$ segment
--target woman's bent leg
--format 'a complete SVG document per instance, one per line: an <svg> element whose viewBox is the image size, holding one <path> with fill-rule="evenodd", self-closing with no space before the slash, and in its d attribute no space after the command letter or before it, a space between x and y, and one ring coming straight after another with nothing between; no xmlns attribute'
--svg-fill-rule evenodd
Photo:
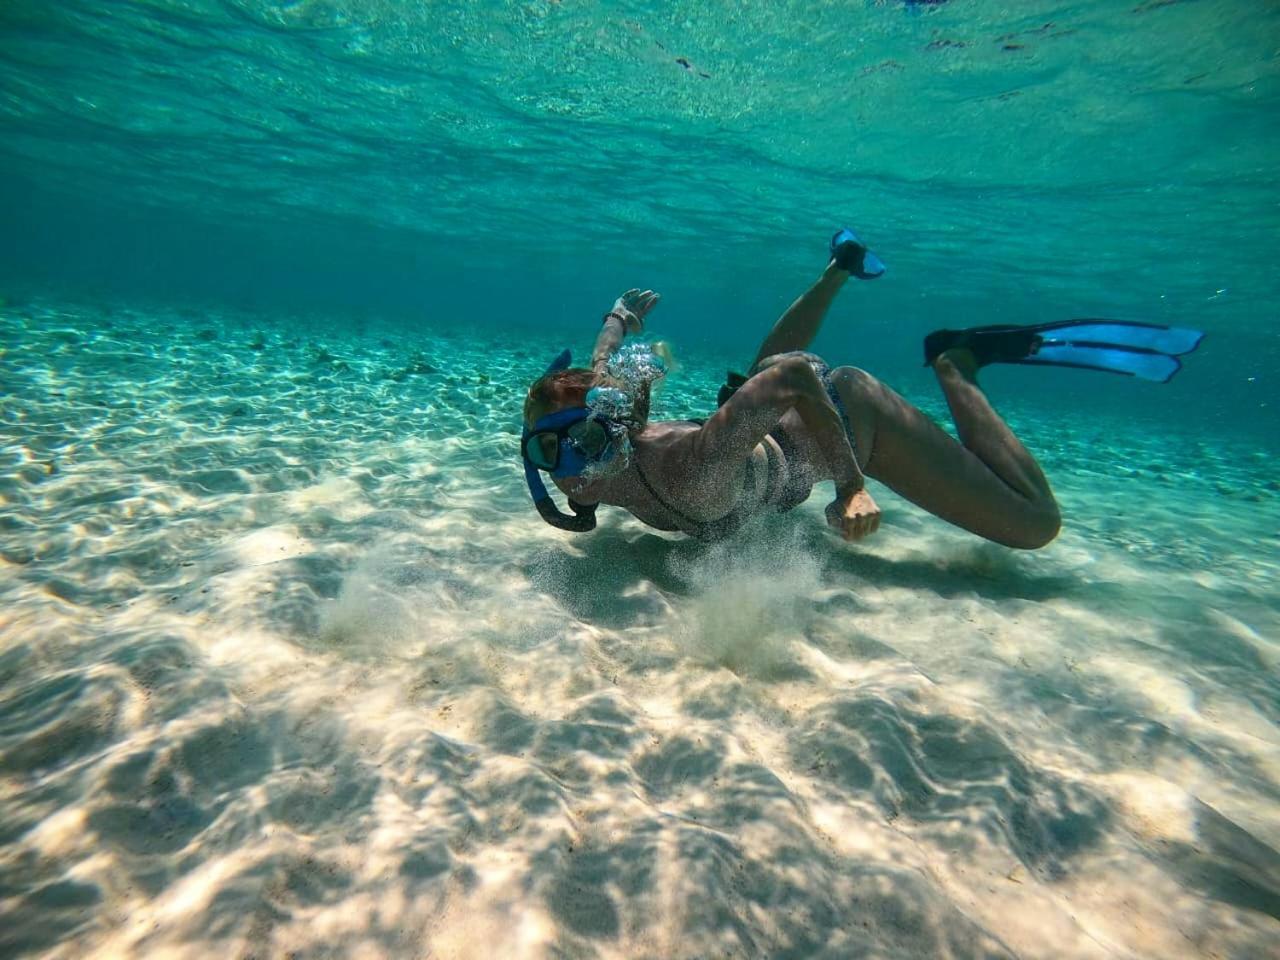
<svg viewBox="0 0 1280 960"><path fill-rule="evenodd" d="M840 289L849 278L850 274L836 267L833 260L818 280L797 299L779 319L763 341L751 369L755 370L765 358L779 354L806 349L815 337L830 306Z"/></svg>
<svg viewBox="0 0 1280 960"><path fill-rule="evenodd" d="M936 516L981 536L1007 546L1031 549L1050 543L1060 528L1060 514L1049 484L1035 460L992 407L975 380L976 365L965 351L949 351L937 359L934 368L961 438L959 443L927 416L881 382L857 368L840 367L831 374L847 410L865 472Z"/></svg>

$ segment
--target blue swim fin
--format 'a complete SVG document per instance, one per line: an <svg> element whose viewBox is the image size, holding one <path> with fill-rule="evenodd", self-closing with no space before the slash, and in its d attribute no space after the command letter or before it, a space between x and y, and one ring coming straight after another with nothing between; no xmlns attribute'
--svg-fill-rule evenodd
<svg viewBox="0 0 1280 960"><path fill-rule="evenodd" d="M875 279L883 275L886 270L885 264L863 244L857 234L852 229L845 227L835 233L830 244L830 255L838 267L863 280Z"/></svg>
<svg viewBox="0 0 1280 960"><path fill-rule="evenodd" d="M1168 382L1181 367L1178 357L1194 351L1205 335L1202 331L1135 322L1092 318L1029 326L999 325L957 330L939 330L928 335L924 340L925 363L929 366L944 350L962 346L972 351L980 367L992 363L1010 363L1092 369L1132 376L1155 382Z"/></svg>
<svg viewBox="0 0 1280 960"><path fill-rule="evenodd" d="M544 372L544 376L549 374L558 372L566 369L571 365L572 359L570 350L566 348L558 354Z"/></svg>

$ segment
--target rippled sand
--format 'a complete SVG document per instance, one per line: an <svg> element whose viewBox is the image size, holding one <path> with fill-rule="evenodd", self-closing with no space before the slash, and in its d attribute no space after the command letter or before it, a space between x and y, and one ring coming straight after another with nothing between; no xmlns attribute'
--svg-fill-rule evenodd
<svg viewBox="0 0 1280 960"><path fill-rule="evenodd" d="M1265 957L1280 941L1280 613L1275 453L1232 440L1136 435L1132 424L1016 422L1043 459L1068 513L1065 534L1047 551L1023 555L980 543L878 490L887 521L872 543L847 547L822 529L821 498L718 549L655 533L608 509L596 534L578 538L546 528L527 505L515 459L515 398L543 359L499 343L373 324L348 329L259 318L35 304L2 308L0 551L0 954L70 957ZM703 413L718 369L692 360L656 408L671 417Z"/></svg>

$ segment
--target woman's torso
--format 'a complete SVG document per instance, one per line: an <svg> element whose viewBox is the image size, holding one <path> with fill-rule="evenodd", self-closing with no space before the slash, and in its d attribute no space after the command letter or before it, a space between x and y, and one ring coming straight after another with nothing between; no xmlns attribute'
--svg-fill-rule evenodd
<svg viewBox="0 0 1280 960"><path fill-rule="evenodd" d="M584 485L565 492L579 499L604 502L625 508L644 523L661 530L679 531L710 541L727 536L752 516L767 509L789 509L808 497L814 483L822 479L821 462L815 459L817 449L794 411L785 416L766 439L756 446L729 489L708 490L700 480L700 466L692 453L694 434L702 425L693 421L666 421L650 423L633 439L632 462L626 471L605 481Z"/></svg>

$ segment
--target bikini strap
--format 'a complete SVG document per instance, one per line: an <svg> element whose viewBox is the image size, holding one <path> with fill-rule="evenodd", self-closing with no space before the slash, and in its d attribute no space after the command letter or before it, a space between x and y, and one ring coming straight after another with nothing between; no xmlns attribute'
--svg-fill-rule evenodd
<svg viewBox="0 0 1280 960"><path fill-rule="evenodd" d="M679 520L682 524L700 531L709 524L694 520L667 502L655 489L645 474L639 462L638 452L632 459L638 477L645 488L657 503Z"/></svg>
<svg viewBox="0 0 1280 960"><path fill-rule="evenodd" d="M735 508L724 516L712 521L696 521L666 501L651 484L640 465L638 456L631 459L641 483L658 504L674 516L685 527L685 531L699 540L714 541L730 536L740 528L750 516L751 511ZM773 452L769 451L769 474L766 478L766 500L772 493L772 474Z"/></svg>

